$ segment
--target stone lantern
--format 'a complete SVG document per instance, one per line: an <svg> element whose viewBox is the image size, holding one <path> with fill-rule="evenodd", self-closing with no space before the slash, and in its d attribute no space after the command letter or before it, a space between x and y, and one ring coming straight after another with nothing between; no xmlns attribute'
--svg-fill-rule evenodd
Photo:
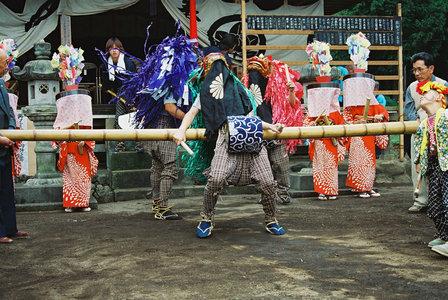
<svg viewBox="0 0 448 300"><path fill-rule="evenodd" d="M57 113L55 102L55 96L60 90L60 84L57 71L52 68L50 63L51 51L51 44L45 42L41 42L34 45L36 60L28 61L21 71L19 67L13 68L13 75L16 79L28 82L28 106L23 108L22 112L33 122L36 129L52 129ZM51 143L47 141L38 141L35 148L36 156L37 172L35 178L29 179L26 184L28 186L35 186L56 185L59 187L62 183L61 176L56 169L56 151L51 147Z"/></svg>

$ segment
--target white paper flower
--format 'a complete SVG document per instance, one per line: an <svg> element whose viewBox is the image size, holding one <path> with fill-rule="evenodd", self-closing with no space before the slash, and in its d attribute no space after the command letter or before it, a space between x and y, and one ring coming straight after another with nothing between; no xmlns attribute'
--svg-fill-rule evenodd
<svg viewBox="0 0 448 300"><path fill-rule="evenodd" d="M224 94L223 79L222 73L220 73L213 81L210 85L210 92L215 99L222 99L224 98Z"/></svg>
<svg viewBox="0 0 448 300"><path fill-rule="evenodd" d="M259 86L255 84L251 84L250 86L250 90L254 96L257 106L261 105L261 104L263 100L260 87Z"/></svg>

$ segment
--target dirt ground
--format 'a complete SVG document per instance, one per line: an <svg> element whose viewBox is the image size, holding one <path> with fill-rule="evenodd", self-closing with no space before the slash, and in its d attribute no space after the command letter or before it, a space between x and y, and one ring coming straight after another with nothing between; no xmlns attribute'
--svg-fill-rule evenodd
<svg viewBox="0 0 448 300"><path fill-rule="evenodd" d="M210 239L198 240L194 234L202 199L198 197L175 200L176 208L185 218L180 221L158 221L149 215L147 201L138 201L104 204L94 212L68 214L60 212L18 213L18 221L21 229L31 231L32 239L16 240L13 244L0 246L1 267L0 272L0 299L216 299L355 298L385 298L446 299L448 279L447 268L448 260L431 251L426 245L433 237L434 229L430 220L423 214L408 214L406 210L411 204L411 187L383 188L381 198L367 200L346 196L332 202L320 202L311 198L297 199L290 206L280 206L279 220L288 228L288 234L279 238L264 232L261 206L256 204L257 196L225 196L219 200L215 231Z"/></svg>

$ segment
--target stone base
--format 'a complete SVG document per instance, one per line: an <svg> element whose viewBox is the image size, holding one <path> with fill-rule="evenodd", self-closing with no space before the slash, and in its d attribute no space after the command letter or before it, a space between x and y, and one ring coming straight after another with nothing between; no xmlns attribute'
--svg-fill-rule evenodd
<svg viewBox="0 0 448 300"><path fill-rule="evenodd" d="M62 185L30 186L23 184L16 184L15 189L16 206L18 211L27 211L50 210L62 210ZM98 204L97 200L93 197L91 197L90 202L90 206L93 210L98 208Z"/></svg>
<svg viewBox="0 0 448 300"><path fill-rule="evenodd" d="M314 187L313 180L312 169L310 169L306 168L297 173L291 173L290 176L291 185L291 189L301 191L313 191ZM339 172L338 177L338 185L339 189L343 189L346 188L345 185L345 181L347 176L347 172Z"/></svg>

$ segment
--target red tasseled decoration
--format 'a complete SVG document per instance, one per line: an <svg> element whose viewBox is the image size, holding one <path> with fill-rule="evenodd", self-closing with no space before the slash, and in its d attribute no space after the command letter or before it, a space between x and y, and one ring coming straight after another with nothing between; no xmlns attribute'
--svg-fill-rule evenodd
<svg viewBox="0 0 448 300"><path fill-rule="evenodd" d="M294 90L297 100L294 106L291 106L288 100L289 94L289 89L286 82L288 82L285 70L285 64L277 60L273 60L272 65L272 71L268 81L265 96L265 101L271 104L273 116L273 123L280 123L288 127L293 127L302 126L304 115L300 100L303 95L303 87L298 81L300 78L300 74L288 67L290 79L295 85L295 90ZM303 142L298 139L294 140L284 140L288 152L291 153L295 152L297 146Z"/></svg>

